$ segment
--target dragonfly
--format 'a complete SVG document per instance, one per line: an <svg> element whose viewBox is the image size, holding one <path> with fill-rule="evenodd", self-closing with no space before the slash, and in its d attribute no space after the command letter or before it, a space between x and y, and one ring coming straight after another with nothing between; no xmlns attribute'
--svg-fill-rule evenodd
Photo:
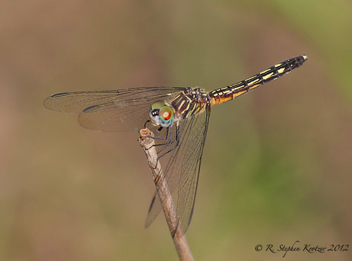
<svg viewBox="0 0 352 261"><path fill-rule="evenodd" d="M265 70L237 83L208 92L200 88L184 87L142 87L102 91L90 91L66 92L55 94L45 99L44 106L48 109L55 111L69 113L79 113L78 120L83 127L94 130L119 132L124 131L136 131L149 124L157 134L154 138L158 147L158 158L168 155L166 167L164 171L164 177L170 192L176 194L177 199L176 210L183 232L186 232L192 218L197 190L204 146L206 139L210 115L212 106L224 103L233 99L282 76L299 67L308 59L306 55L301 55L281 62ZM145 225L146 228L151 224L162 209L162 203L156 191L152 200L148 213Z"/></svg>

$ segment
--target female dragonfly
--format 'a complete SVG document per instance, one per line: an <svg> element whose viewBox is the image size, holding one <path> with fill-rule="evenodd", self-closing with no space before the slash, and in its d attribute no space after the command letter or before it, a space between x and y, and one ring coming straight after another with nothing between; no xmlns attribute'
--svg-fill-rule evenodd
<svg viewBox="0 0 352 261"><path fill-rule="evenodd" d="M199 88L183 87L145 87L103 91L66 92L53 95L44 100L44 106L48 109L68 113L79 113L79 123L85 128L103 131L125 131L138 130L148 123L158 133L163 129L166 133L155 137L159 149L158 154L159 158L168 153L169 159L164 174L170 192L177 191L177 204L176 209L182 229L185 233L191 220L195 202L203 149L205 143L211 109L212 106L229 101L285 74L299 67L307 60L307 56L302 55L277 64L249 78L234 84L208 92ZM162 208L159 198L155 192L147 217L146 228L151 224Z"/></svg>

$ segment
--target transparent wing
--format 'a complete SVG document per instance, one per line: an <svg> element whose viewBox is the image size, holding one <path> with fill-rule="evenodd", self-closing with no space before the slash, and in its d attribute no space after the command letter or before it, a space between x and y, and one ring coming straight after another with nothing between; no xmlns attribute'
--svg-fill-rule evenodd
<svg viewBox="0 0 352 261"><path fill-rule="evenodd" d="M139 88L133 88L117 90L103 91L69 92L56 94L49 97L44 101L44 106L48 109L61 112L70 113L80 113L79 118L80 123L84 128L106 131L127 131L140 129L148 118L149 109L152 103L158 100L164 100L172 98L175 94L186 89L182 87L141 87Z"/></svg>
<svg viewBox="0 0 352 261"><path fill-rule="evenodd" d="M210 106L208 106L205 112L186 119L180 122L180 141L178 146L174 149L167 165L164 171L166 180L171 194L177 189L177 204L176 208L183 232L185 233L190 223L192 217L197 189L203 150L206 138L206 137L210 114ZM156 192L152 201L148 214L145 226L148 227L154 220L161 210L161 201L157 192Z"/></svg>

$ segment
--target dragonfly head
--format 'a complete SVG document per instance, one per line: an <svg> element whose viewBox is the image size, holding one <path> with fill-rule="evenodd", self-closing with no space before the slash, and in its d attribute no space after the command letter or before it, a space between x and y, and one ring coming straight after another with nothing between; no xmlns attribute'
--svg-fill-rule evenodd
<svg viewBox="0 0 352 261"><path fill-rule="evenodd" d="M166 105L164 101L160 100L153 103L150 108L150 117L151 121L154 126L158 126L165 127L165 128L169 127L173 124L174 120L174 113L171 107Z"/></svg>

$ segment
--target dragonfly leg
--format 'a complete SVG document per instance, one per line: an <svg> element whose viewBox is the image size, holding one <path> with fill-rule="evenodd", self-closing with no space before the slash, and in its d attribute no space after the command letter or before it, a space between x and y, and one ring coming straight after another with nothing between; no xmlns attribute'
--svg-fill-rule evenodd
<svg viewBox="0 0 352 261"><path fill-rule="evenodd" d="M175 145L167 151L165 152L164 152L159 156L158 157L157 161L162 157L174 150L179 144L179 126L176 126L176 136L174 140L172 142L171 140L171 136L173 135L170 135L169 140L169 142L165 144L166 146L161 149L158 153L158 154L165 150L165 149L169 147L173 144ZM170 134L171 134L172 130L171 128Z"/></svg>
<svg viewBox="0 0 352 261"><path fill-rule="evenodd" d="M153 132L155 134L160 132L163 128L161 125L157 130Z"/></svg>
<svg viewBox="0 0 352 261"><path fill-rule="evenodd" d="M163 153L157 158L155 168L157 167L159 159L172 151L179 145L179 126L176 126L176 133L175 138L176 139L172 140L172 134L173 126L170 127L170 132L169 136L168 141L167 143L152 145L155 146L162 145L166 145L158 152L156 153L159 154L163 151L169 147L174 144L174 146L167 151Z"/></svg>
<svg viewBox="0 0 352 261"><path fill-rule="evenodd" d="M166 144L170 143L171 138L172 134L172 130L171 130L169 135L169 128L167 128L165 133L165 137L154 137L156 136L150 137L157 140L164 140L168 139L169 136L169 141L166 143L159 144L155 144L151 146L148 148L145 149L148 150L153 147L162 145L166 145ZM163 127L161 127L155 132L152 133L160 132Z"/></svg>
<svg viewBox="0 0 352 261"><path fill-rule="evenodd" d="M149 123L151 123L151 120L148 119L144 124L144 129L148 128L147 125ZM161 126L155 131L153 131L154 134L159 132L164 128ZM153 128L156 126L152 125Z"/></svg>
<svg viewBox="0 0 352 261"><path fill-rule="evenodd" d="M167 129L166 127L165 137L155 137L157 136L152 137L153 139L160 140L166 140L168 138L169 134L169 129L171 127L168 127ZM157 133L161 131L163 128L164 127L161 127L156 131L152 133ZM171 137L171 133L170 131L170 135ZM156 146L159 144L154 145Z"/></svg>
<svg viewBox="0 0 352 261"><path fill-rule="evenodd" d="M155 146L164 146L164 147L160 149L157 153L159 154L164 150L171 145L176 141L177 137L175 137L175 140L172 140L172 135L173 127L170 127L170 133L168 137L168 141L165 143L156 144Z"/></svg>

